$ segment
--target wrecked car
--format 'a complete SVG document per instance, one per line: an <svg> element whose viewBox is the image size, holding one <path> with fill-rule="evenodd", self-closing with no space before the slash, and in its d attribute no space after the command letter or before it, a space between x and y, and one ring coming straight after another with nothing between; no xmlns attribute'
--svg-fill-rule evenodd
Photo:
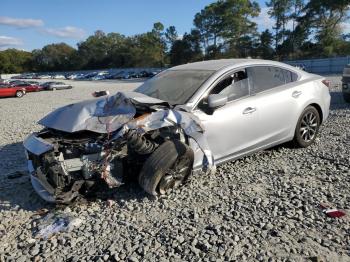
<svg viewBox="0 0 350 262"><path fill-rule="evenodd" d="M38 122L45 128L40 132L30 135L24 142L32 184L36 192L46 201L68 203L79 195L94 191L100 185L116 188L134 177L146 192L153 195L164 194L184 183L192 173L201 171L215 173L216 165L289 141L300 147L307 147L314 142L320 126L328 118L330 102L329 90L323 77L305 72L279 62L249 59L226 59L193 63L174 67L164 71L147 81L133 92L123 92L65 106L54 111Z"/></svg>

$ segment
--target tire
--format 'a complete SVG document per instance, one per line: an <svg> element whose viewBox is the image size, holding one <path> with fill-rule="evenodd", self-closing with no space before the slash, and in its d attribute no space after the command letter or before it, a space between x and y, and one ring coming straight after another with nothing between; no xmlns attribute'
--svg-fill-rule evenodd
<svg viewBox="0 0 350 262"><path fill-rule="evenodd" d="M350 93L344 93L343 91L343 97L345 101L345 102L350 103Z"/></svg>
<svg viewBox="0 0 350 262"><path fill-rule="evenodd" d="M15 95L17 98L22 98L24 96L24 92L22 91L17 91Z"/></svg>
<svg viewBox="0 0 350 262"><path fill-rule="evenodd" d="M165 194L172 189L177 187L185 181L186 181L192 171L194 156L193 150L185 144L177 140L171 140L163 143L155 150L145 162L138 177L139 185L148 193L152 195Z"/></svg>
<svg viewBox="0 0 350 262"><path fill-rule="evenodd" d="M297 124L293 141L294 146L298 147L305 148L313 144L318 133L321 121L320 116L316 108L312 106L307 106L309 107L305 108L300 117Z"/></svg>

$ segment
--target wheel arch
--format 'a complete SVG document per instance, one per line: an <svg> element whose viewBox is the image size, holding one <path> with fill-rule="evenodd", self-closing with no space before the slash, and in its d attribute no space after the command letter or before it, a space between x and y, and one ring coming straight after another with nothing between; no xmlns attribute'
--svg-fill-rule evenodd
<svg viewBox="0 0 350 262"><path fill-rule="evenodd" d="M323 113L322 109L320 105L316 103L312 103L307 106L305 108L309 106L311 106L315 108L318 112L320 116L320 122L321 120L320 124L324 123L323 122Z"/></svg>

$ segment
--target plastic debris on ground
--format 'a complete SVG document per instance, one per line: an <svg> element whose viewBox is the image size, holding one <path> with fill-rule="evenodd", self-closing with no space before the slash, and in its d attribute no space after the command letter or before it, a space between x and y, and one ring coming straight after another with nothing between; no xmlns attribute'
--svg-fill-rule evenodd
<svg viewBox="0 0 350 262"><path fill-rule="evenodd" d="M329 206L325 204L320 204L320 206L322 210L322 212L326 214L329 217L333 218L337 218L342 217L346 215L345 211L334 208L332 208Z"/></svg>
<svg viewBox="0 0 350 262"><path fill-rule="evenodd" d="M108 95L111 93L107 90L103 91L96 91L93 93L92 94L93 97L99 97Z"/></svg>
<svg viewBox="0 0 350 262"><path fill-rule="evenodd" d="M83 220L75 216L74 214L70 213L65 213L60 212L56 213L50 213L43 217L39 223L37 233L35 234L35 238L44 239L49 239L55 234L63 232L70 232L75 228L79 227L82 224Z"/></svg>

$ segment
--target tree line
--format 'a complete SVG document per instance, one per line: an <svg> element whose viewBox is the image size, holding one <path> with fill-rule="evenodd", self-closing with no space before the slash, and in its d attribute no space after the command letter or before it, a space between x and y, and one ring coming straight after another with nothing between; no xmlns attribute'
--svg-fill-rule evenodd
<svg viewBox="0 0 350 262"><path fill-rule="evenodd" d="M179 37L175 26L166 27L160 22L155 23L152 29L148 32L131 36L127 36L117 33L105 33L99 30L85 40L77 44L77 49L63 43L48 44L41 49L36 49L30 52L13 49L8 49L0 52L0 73L7 73L58 71L112 68L143 67L160 67L177 65L202 60L226 58L244 58L248 57L280 60L327 57L350 55L350 34L345 34L345 25L349 18L350 0L268 0L266 4L269 16L274 24L268 29L259 33L255 20L261 12L259 4L252 0L220 0L206 6L194 16L193 29Z"/></svg>

